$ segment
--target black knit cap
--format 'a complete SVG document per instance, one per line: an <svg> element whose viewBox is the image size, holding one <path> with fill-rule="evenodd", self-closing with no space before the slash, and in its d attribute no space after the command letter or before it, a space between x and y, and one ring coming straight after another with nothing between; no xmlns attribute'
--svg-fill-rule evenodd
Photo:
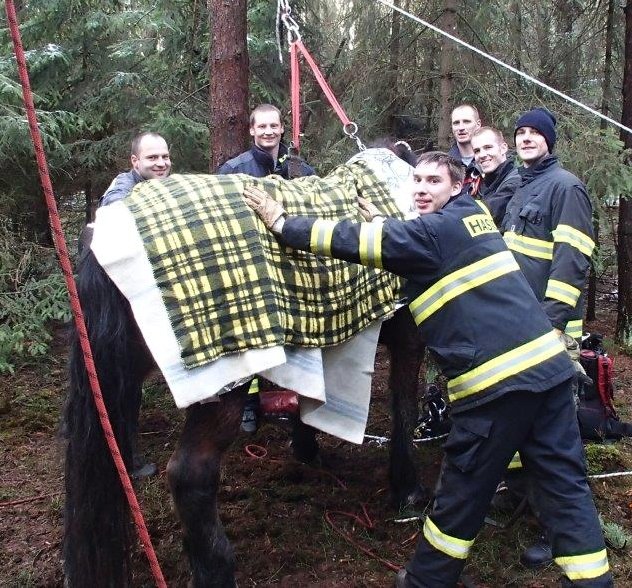
<svg viewBox="0 0 632 588"><path fill-rule="evenodd" d="M544 108L537 107L531 110L519 117L515 125L514 138L518 129L522 127L529 127L537 129L544 137L550 154L552 152L556 141L556 118L551 112Z"/></svg>

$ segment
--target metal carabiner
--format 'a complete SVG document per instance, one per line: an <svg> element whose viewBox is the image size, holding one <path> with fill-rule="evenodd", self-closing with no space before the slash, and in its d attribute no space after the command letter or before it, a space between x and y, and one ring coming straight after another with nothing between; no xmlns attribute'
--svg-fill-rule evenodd
<svg viewBox="0 0 632 588"><path fill-rule="evenodd" d="M358 128L357 124L354 122L349 122L343 126L343 131L347 136L356 141L357 146L360 151L366 150L366 147L360 138L357 136Z"/></svg>

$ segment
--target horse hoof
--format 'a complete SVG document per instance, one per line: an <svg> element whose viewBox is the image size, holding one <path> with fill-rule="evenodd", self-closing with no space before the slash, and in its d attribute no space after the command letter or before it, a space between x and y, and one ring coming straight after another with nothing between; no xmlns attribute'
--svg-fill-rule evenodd
<svg viewBox="0 0 632 588"><path fill-rule="evenodd" d="M318 444L310 444L304 445L292 441L290 444L294 457L302 463L309 465L318 465L316 460L319 460L319 449Z"/></svg>
<svg viewBox="0 0 632 588"><path fill-rule="evenodd" d="M425 506L430 500L431 496L424 486L418 485L413 491L402 497L397 500L400 511L408 510L423 505Z"/></svg>

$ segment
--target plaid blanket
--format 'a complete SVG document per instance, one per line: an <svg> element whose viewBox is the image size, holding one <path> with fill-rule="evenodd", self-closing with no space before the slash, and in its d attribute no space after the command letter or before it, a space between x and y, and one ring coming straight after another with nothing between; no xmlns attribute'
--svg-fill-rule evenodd
<svg viewBox="0 0 632 588"><path fill-rule="evenodd" d="M220 357L247 349L290 345L316 347L334 345L346 340L372 322L393 312L399 281L387 273L282 247L242 200L244 186L255 184L273 195L291 215L308 215L332 219L357 218L357 195L365 196L387 215L401 216L385 185L365 162L360 160L339 167L326 178L312 176L289 181L276 176L253 178L249 176L174 175L164 181L149 181L138 184L125 202L133 217L144 245L181 351L182 362L188 369L204 365Z"/></svg>

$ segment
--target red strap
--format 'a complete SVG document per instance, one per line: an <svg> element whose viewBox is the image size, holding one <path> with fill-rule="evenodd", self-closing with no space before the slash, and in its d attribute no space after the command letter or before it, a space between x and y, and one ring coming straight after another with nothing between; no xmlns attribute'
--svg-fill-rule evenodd
<svg viewBox="0 0 632 588"><path fill-rule="evenodd" d="M300 77L298 55L296 43L290 43L291 75L291 99L292 121L292 142L297 151L300 149Z"/></svg>
<svg viewBox="0 0 632 588"><path fill-rule="evenodd" d="M291 45L295 45L300 51L312 70L313 73L321 88L325 94L330 104L338 116L345 127L351 123L344 110L336 98L334 94L311 55L301 41L297 40Z"/></svg>

